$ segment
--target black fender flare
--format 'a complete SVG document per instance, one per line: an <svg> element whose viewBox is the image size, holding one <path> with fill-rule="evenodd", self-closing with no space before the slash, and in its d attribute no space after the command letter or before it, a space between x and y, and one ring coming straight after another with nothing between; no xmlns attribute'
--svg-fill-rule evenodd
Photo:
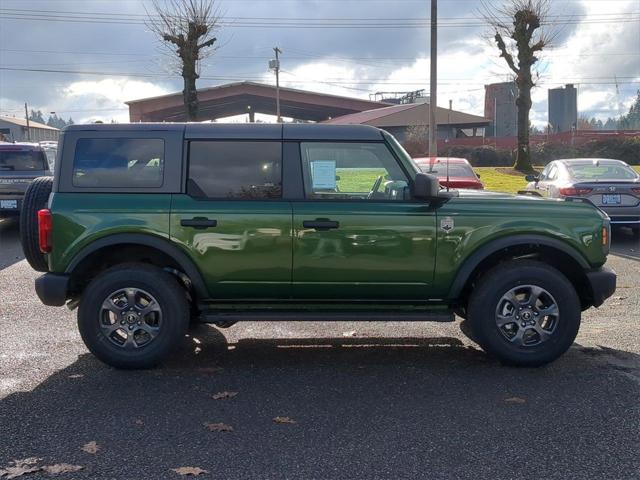
<svg viewBox="0 0 640 480"><path fill-rule="evenodd" d="M108 247L127 244L140 245L154 248L164 253L169 256L176 262L191 281L194 289L200 299L206 299L210 296L201 273L192 260L180 249L169 241L161 237L145 234L122 233L124 234L117 234L109 235L93 242L78 252L74 257L65 270L66 274L72 275L75 269L88 257L99 250Z"/></svg>
<svg viewBox="0 0 640 480"><path fill-rule="evenodd" d="M492 241L480 247L467 258L458 271L450 289L448 299L457 299L462 292L470 276L483 260L503 249L511 247L526 245L535 245L549 247L558 250L571 257L585 272L591 269L591 267L585 258L577 251L565 242L555 238L542 235L523 234L504 237Z"/></svg>

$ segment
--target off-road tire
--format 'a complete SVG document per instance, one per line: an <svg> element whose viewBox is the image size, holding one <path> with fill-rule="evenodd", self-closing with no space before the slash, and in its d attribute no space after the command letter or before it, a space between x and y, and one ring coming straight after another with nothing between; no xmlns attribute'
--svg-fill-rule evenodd
<svg viewBox="0 0 640 480"><path fill-rule="evenodd" d="M144 264L131 263L115 266L96 276L89 284L84 292L80 302L77 317L79 331L86 346L98 359L111 366L124 369L141 369L153 367L166 358L173 348L178 346L183 339L189 324L189 305L182 287L174 276L157 267ZM108 337L101 326L101 315L103 302L114 292L126 288L143 290L155 298L161 309L162 321L158 334L149 344L130 350L114 344Z"/></svg>
<svg viewBox="0 0 640 480"><path fill-rule="evenodd" d="M468 306L468 318L473 338L487 353L495 356L505 364L530 367L544 365L556 359L569 349L576 337L580 326L581 306L578 296L572 284L560 271L542 262L527 260L515 260L498 265L484 275L477 283L477 287L471 294ZM547 340L537 345L526 346L515 344L505 337L496 323L496 311L505 294L516 287L530 285L537 286L547 291L555 299L559 314L556 328Z"/></svg>
<svg viewBox="0 0 640 480"><path fill-rule="evenodd" d="M45 257L39 249L38 224L37 212L46 207L52 189L53 181L52 177L39 177L32 181L25 193L20 216L20 239L25 258L33 269L40 272L44 272L48 271L48 265Z"/></svg>

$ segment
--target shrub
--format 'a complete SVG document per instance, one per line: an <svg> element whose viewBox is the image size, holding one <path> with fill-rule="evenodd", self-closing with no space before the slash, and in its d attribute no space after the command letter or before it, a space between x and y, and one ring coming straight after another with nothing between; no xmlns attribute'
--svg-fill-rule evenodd
<svg viewBox="0 0 640 480"><path fill-rule="evenodd" d="M565 144L543 143L531 147L532 163L535 165L545 165L553 160L568 158L608 158L622 160L631 165L640 165L640 136L631 138L596 140L577 146ZM449 149L448 155L452 157L459 157L468 159L474 167L509 167L514 164L515 152L510 150L498 149L490 146L476 147L454 146ZM440 152L441 155L446 155L446 152Z"/></svg>

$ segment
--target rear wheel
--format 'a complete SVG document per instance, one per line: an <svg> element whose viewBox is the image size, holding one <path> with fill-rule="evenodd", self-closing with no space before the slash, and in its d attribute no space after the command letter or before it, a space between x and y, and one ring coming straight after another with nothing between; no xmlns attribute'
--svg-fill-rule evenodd
<svg viewBox="0 0 640 480"><path fill-rule="evenodd" d="M53 181L52 177L39 177L34 180L26 190L20 215L20 238L22 247L25 257L32 268L37 271L44 272L48 271L48 265L45 257L41 252L39 248L38 227L38 221L37 214L39 210L47 207L48 199L52 190Z"/></svg>
<svg viewBox="0 0 640 480"><path fill-rule="evenodd" d="M189 306L182 288L173 276L157 267L141 264L128 264L111 268L93 279L83 294L78 311L78 324L81 336L88 349L102 361L114 367L130 369L152 367L162 361L183 338L189 324Z"/></svg>
<svg viewBox="0 0 640 480"><path fill-rule="evenodd" d="M579 299L573 286L563 274L554 268L540 262L522 260L510 262L497 266L480 279L479 285L471 294L468 309L470 326L474 338L484 350L508 364L524 366L539 366L555 360L571 346L579 330L581 311Z"/></svg>

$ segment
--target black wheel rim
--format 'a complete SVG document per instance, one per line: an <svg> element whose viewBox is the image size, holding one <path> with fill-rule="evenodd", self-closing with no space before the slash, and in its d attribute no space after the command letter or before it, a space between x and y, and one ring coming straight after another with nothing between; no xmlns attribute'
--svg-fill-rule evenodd
<svg viewBox="0 0 640 480"><path fill-rule="evenodd" d="M560 312L556 300L546 289L533 285L521 285L510 290L503 295L498 303L495 314L496 325L501 334L510 342L520 347L534 347L549 341L556 331L560 320Z"/></svg>
<svg viewBox="0 0 640 480"><path fill-rule="evenodd" d="M159 302L149 293L139 288L124 288L115 291L107 296L102 304L99 316L99 324L103 335L114 345L126 351L131 351L146 347L156 339L162 329L162 312Z"/></svg>

